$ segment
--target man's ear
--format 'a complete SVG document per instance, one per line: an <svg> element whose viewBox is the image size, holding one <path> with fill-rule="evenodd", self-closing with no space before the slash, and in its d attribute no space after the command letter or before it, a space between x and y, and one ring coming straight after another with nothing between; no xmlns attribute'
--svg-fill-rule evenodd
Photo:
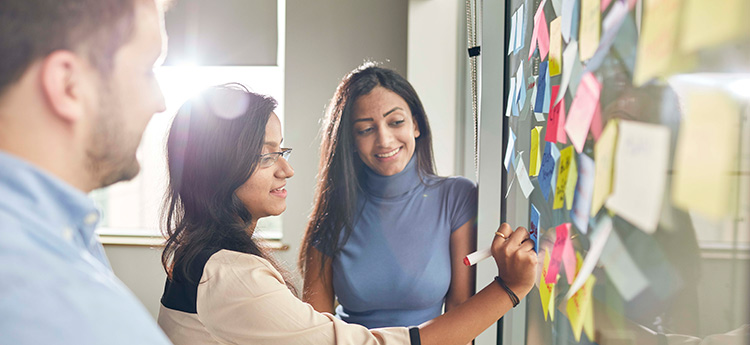
<svg viewBox="0 0 750 345"><path fill-rule="evenodd" d="M86 78L86 63L78 56L72 52L63 50L59 50L50 54L42 61L41 72L41 83L42 91L53 113L65 121L74 122L80 119L83 115L85 109L83 95L83 83Z"/></svg>

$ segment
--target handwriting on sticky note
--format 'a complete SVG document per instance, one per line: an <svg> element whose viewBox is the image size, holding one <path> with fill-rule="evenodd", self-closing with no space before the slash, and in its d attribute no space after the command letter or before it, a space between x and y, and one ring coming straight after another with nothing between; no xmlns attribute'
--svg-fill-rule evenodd
<svg viewBox="0 0 750 345"><path fill-rule="evenodd" d="M538 254L539 245L538 240L539 234L539 230L540 214L537 208L532 204L531 205L530 223L529 230L529 234L530 238L534 243L534 249Z"/></svg>
<svg viewBox="0 0 750 345"><path fill-rule="evenodd" d="M549 142L545 147L540 170L540 174L538 178L538 181L545 200L549 200L550 184L553 175L556 167L556 161L552 155L552 150L556 148L555 144Z"/></svg>
<svg viewBox="0 0 750 345"><path fill-rule="evenodd" d="M556 283L562 261L565 254L565 247L569 240L569 225L562 224L556 227L556 238L552 253L549 270L544 280L548 283Z"/></svg>
<svg viewBox="0 0 750 345"><path fill-rule="evenodd" d="M547 283L546 279L550 266L550 257L549 250L545 248L545 254L544 263L540 278L539 291L544 314L545 321L549 313L551 319L554 320L554 311L555 289L555 282Z"/></svg>
<svg viewBox="0 0 750 345"><path fill-rule="evenodd" d="M592 72L588 72L583 75L565 123L565 129L571 142L574 146L577 152L582 152L591 124L593 118L599 106L599 100L601 89L601 85Z"/></svg>
<svg viewBox="0 0 750 345"><path fill-rule="evenodd" d="M557 182L556 181L553 209L559 209L563 207L565 200L565 194L571 163L573 159L573 146L569 146L560 151L561 154L558 165Z"/></svg>
<svg viewBox="0 0 750 345"><path fill-rule="evenodd" d="M591 311L592 301L592 291L596 280L594 276L589 276L584 287L577 292L573 297L569 299L566 308L576 342L579 342L587 315Z"/></svg>
<svg viewBox="0 0 750 345"><path fill-rule="evenodd" d="M537 90L536 95L534 109L535 112L544 112L544 101L546 97L549 97L545 94L547 87L547 70L548 62L544 61L539 64L539 74L537 79L536 90Z"/></svg>
<svg viewBox="0 0 750 345"><path fill-rule="evenodd" d="M606 202L607 207L632 224L650 234L656 230L661 213L663 194L667 176L667 168L669 160L669 153L670 133L668 128L664 126L631 121L620 120L614 167L613 182L613 193Z"/></svg>

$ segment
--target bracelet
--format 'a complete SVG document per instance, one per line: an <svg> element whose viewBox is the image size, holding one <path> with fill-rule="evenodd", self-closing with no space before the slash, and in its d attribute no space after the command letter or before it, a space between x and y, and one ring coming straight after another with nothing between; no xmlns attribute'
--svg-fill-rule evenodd
<svg viewBox="0 0 750 345"><path fill-rule="evenodd" d="M500 276L495 276L495 281L506 291L509 296L514 308L520 303L520 301L516 294L506 285Z"/></svg>

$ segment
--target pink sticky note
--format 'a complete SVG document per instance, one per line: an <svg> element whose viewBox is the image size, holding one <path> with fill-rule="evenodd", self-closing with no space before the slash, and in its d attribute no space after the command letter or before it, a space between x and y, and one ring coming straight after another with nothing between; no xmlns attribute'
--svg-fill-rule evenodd
<svg viewBox="0 0 750 345"><path fill-rule="evenodd" d="M599 106L599 98L601 90L601 85L592 72L587 72L582 78L569 112L569 116L566 120L565 129L569 137L577 152L581 154L596 110Z"/></svg>
<svg viewBox="0 0 750 345"><path fill-rule="evenodd" d="M591 131L594 137L596 143L598 140L601 134L603 129L602 125L601 112L601 108L598 104L597 106L592 120L591 127Z"/></svg>
<svg viewBox="0 0 750 345"><path fill-rule="evenodd" d="M565 133L564 126L566 122L565 105L565 99L563 98L557 105L555 110L558 114L557 138L557 142L565 144L567 143L567 137Z"/></svg>
<svg viewBox="0 0 750 345"><path fill-rule="evenodd" d="M550 42L548 25L543 11L543 6L540 6L536 16L535 15L536 26L538 27L537 42L540 52L540 59L545 60L548 54L550 46ZM538 15L538 19L536 18Z"/></svg>
<svg viewBox="0 0 750 345"><path fill-rule="evenodd" d="M602 0L601 3L601 12L604 12L607 8L611 2L611 0Z"/></svg>
<svg viewBox="0 0 750 345"><path fill-rule="evenodd" d="M560 87L559 85L552 85L551 88L551 98L550 96L551 103L549 112L545 137L545 141L556 143L557 139L559 118L559 111L553 103L556 98L559 91Z"/></svg>
<svg viewBox="0 0 750 345"><path fill-rule="evenodd" d="M575 277L577 265L575 253L570 237L566 234L569 234L571 225L570 223L565 223L558 226L557 229L563 228L566 235L564 240L563 246L562 257L562 261L565 268L567 280L569 284L572 284ZM561 232L558 230L558 234Z"/></svg>
<svg viewBox="0 0 750 345"><path fill-rule="evenodd" d="M564 257L566 245L566 242L569 242L568 233L569 235L570 223L562 224L556 227L556 240L552 251L552 255L547 273L545 277L545 282L548 284L556 283L561 263ZM573 264L575 265L575 255Z"/></svg>
<svg viewBox="0 0 750 345"><path fill-rule="evenodd" d="M541 60L547 59L546 58L550 48L549 30L547 26L546 18L543 11L546 1L542 1L537 10L534 16L534 27L531 40L528 59L531 59L537 46L539 47L540 55Z"/></svg>

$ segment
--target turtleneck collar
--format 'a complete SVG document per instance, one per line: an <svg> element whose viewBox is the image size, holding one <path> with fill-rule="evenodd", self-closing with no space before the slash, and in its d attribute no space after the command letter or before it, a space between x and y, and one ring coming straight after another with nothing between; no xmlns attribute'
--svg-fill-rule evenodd
<svg viewBox="0 0 750 345"><path fill-rule="evenodd" d="M405 168L400 172L391 176L382 176L371 170L368 166L364 165L365 177L365 188L367 192L375 196L383 198L393 198L407 193L421 183L417 167L416 158L416 153L414 153Z"/></svg>

